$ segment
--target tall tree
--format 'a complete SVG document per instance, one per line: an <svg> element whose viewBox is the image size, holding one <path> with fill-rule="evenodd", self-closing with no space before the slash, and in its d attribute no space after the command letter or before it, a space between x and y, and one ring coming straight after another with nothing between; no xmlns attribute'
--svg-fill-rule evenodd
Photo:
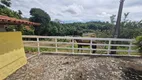
<svg viewBox="0 0 142 80"><path fill-rule="evenodd" d="M32 17L31 16L29 20L33 22L36 22L41 23L41 26L37 27L35 25L35 34L38 35L48 35L49 31L49 26L50 28L49 23L51 19L50 18L50 17L46 12L39 8L33 8L30 10L30 14Z"/></svg>

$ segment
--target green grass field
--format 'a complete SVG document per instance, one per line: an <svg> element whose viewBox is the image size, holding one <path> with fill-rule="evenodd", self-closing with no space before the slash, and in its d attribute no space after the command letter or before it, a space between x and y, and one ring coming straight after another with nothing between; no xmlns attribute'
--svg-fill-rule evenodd
<svg viewBox="0 0 142 80"><path fill-rule="evenodd" d="M56 49L50 48L40 48L40 52L55 52ZM38 52L38 49L37 48L25 47L25 52ZM64 52L71 53L72 51L72 49L59 48L58 50L57 48L58 52ZM89 55L90 51L91 50L82 50L82 52L81 51L81 49L79 52L77 51L79 50L75 49L74 52L75 53L88 53ZM97 50L96 53L103 54L107 54L107 51L103 51ZM117 52L117 54L123 55L127 55L129 53L127 52ZM116 49L121 50L128 50L128 48L125 48L119 47ZM131 53L131 55L140 55L140 53ZM72 48L72 46L68 46L65 48ZM82 47L88 49L91 47L87 46L89 47ZM77 45L76 45L73 47L76 48L77 48ZM135 50L134 48L133 50Z"/></svg>

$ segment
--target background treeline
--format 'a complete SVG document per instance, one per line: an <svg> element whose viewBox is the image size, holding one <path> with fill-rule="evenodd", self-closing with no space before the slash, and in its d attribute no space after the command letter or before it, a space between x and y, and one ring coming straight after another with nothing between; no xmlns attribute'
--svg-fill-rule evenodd
<svg viewBox="0 0 142 80"><path fill-rule="evenodd" d="M10 0L1 0L0 9L0 15L5 15L11 17L13 17L19 19L24 19L35 22L41 23L41 25L39 26L34 26L24 27L24 25L20 25L16 26L10 25L10 27L8 27L7 31L13 31L13 29L17 29L15 30L20 31L24 34L22 35L34 35L51 36L82 36L83 33L95 33L97 37L112 37L112 35L114 31L115 22L116 16L114 15L110 16L110 22L92 21L83 23L79 22L71 23L62 23L60 20L56 19L53 21L51 21L51 19L49 15L44 11L38 8L32 8L29 14L32 16L29 18L24 18L20 15L22 15L22 13L19 9L17 12L12 10L9 8L11 4ZM118 37L123 38L136 38L134 37L142 35L142 21L134 21L128 20L128 17L129 13L124 13L121 24L120 36Z"/></svg>

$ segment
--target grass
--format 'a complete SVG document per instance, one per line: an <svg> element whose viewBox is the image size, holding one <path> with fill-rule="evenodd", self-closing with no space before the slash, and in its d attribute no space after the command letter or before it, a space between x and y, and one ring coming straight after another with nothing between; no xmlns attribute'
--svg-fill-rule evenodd
<svg viewBox="0 0 142 80"><path fill-rule="evenodd" d="M39 50L37 48L25 47L24 46L25 52L37 52Z"/></svg>
<svg viewBox="0 0 142 80"><path fill-rule="evenodd" d="M70 44L59 44L58 47L64 47L62 48L58 48L58 50L57 48L58 52L72 52L72 49L64 49L67 48L72 48L72 45ZM36 48L29 47L25 47L25 52L38 52L38 49ZM40 48L40 51L43 52L43 51L48 52L55 52L55 50L57 49L52 48ZM118 50L128 50L129 47L117 47ZM103 54L107 54L107 51L103 51L97 50L96 53ZM117 54L123 55L127 55L129 53L127 52L117 52ZM51 44L46 44L48 43L44 44L40 44L40 45L47 46L55 47L55 45ZM97 49L106 49L109 47L105 46L98 46ZM90 50L82 50L82 53L90 53ZM133 55L140 55L140 53L130 53ZM90 49L90 46L86 46L82 47L85 48ZM78 53L78 50L76 49L74 51L74 53ZM76 43L74 46L74 48L77 48L78 48ZM136 50L136 47L132 47L132 50ZM69 42L67 40L58 40L62 42L62 41L66 41ZM35 44L34 42L32 45ZM29 45L31 45L30 43ZM80 51L81 53L81 50Z"/></svg>
<svg viewBox="0 0 142 80"><path fill-rule="evenodd" d="M26 53L27 52L38 52L38 48L26 47L24 47ZM56 49L54 49L44 48L40 48L41 53L43 51L52 51Z"/></svg>
<svg viewBox="0 0 142 80"><path fill-rule="evenodd" d="M37 48L25 47L24 50L25 48L25 52L38 52L38 49ZM49 52L55 52L55 49L47 48L40 48L40 52L44 52L42 51ZM72 52L72 50L70 49L61 48L56 50L58 50L58 52ZM117 54L123 55L127 55L129 53L127 52L117 52ZM90 50L82 50L82 52L81 51L80 49L81 54L82 53L87 53L89 54L90 52ZM107 54L107 51L99 51L99 50L95 53L106 54ZM118 50L128 50L128 48L118 48ZM131 55L142 55L139 53L131 53ZM74 53L78 53L78 50L76 50L78 49L74 50ZM71 48L73 46L68 46L68 48ZM86 48L90 48L88 47L83 47ZM77 47L76 45L75 48L78 48Z"/></svg>

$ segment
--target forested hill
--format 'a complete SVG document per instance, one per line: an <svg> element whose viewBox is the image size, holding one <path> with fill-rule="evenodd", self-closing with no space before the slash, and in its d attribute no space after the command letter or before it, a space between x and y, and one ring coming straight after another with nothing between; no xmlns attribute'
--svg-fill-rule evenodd
<svg viewBox="0 0 142 80"><path fill-rule="evenodd" d="M112 31L114 27L113 26L113 25L107 22L99 22L95 21L97 22L91 21L93 22L80 23L82 22L76 23L78 22L74 23L63 24L65 28L66 26L70 29L68 31L72 32L69 34L74 35L80 35L80 36L84 33L94 33L98 36L96 37L111 37ZM70 31L71 28L72 31Z"/></svg>
<svg viewBox="0 0 142 80"><path fill-rule="evenodd" d="M30 13L32 17L30 17L30 21L37 22L41 23L42 25L39 27L35 27L34 34L37 35L54 36L74 36L78 35L80 36L84 33L95 33L97 37L112 37L112 35L114 31L115 16L114 15L110 16L110 21L112 22L108 23L110 22L97 22L99 21L94 22L90 22L82 23L78 22L74 23L69 23L63 24L59 22L61 21L57 20L53 21L49 20L51 19L49 15L44 11L38 8L32 8L30 12ZM121 33L119 37L122 38L135 38L137 36L142 35L142 22L140 21L132 21L127 19L129 13L125 13L124 16L124 18L122 22L121 23L121 28L120 33Z"/></svg>
<svg viewBox="0 0 142 80"><path fill-rule="evenodd" d="M88 22L84 23L77 23L63 24L65 27L69 27L73 29L74 29L76 35L77 34L87 33L89 32L94 33L98 36L96 37L110 37L108 38L112 37L112 35L114 31L114 26L116 25L106 22ZM124 21L122 22L121 23L120 38L136 38L134 37L138 36L142 35L142 22L140 21Z"/></svg>
<svg viewBox="0 0 142 80"><path fill-rule="evenodd" d="M37 27L38 26L30 26L30 29L25 27L23 26L25 25L15 26L11 25L7 30L8 31L12 31L14 29L18 30L16 31L20 31L24 34L22 35L34 35L51 36L82 36L83 33L95 33L97 37L103 37L101 38L110 37L108 38L112 37L112 35L114 31L115 22L116 16L114 15L110 16L110 22L92 21L84 23L79 22L71 23L66 23L64 24L59 22L61 21L57 19L53 21L51 21L51 18L49 14L43 10L38 8L32 8L29 12L29 14L32 16L29 18L24 18L20 15L22 15L22 12L20 10L16 11L10 10L10 8L9 8L11 4L10 0L1 0L0 3L0 15L5 15L10 17L14 17L20 19L24 19L35 22L41 23L41 25ZM134 37L142 35L142 21L132 21L128 19L129 15L129 13L125 13L121 23L120 38L136 38Z"/></svg>

